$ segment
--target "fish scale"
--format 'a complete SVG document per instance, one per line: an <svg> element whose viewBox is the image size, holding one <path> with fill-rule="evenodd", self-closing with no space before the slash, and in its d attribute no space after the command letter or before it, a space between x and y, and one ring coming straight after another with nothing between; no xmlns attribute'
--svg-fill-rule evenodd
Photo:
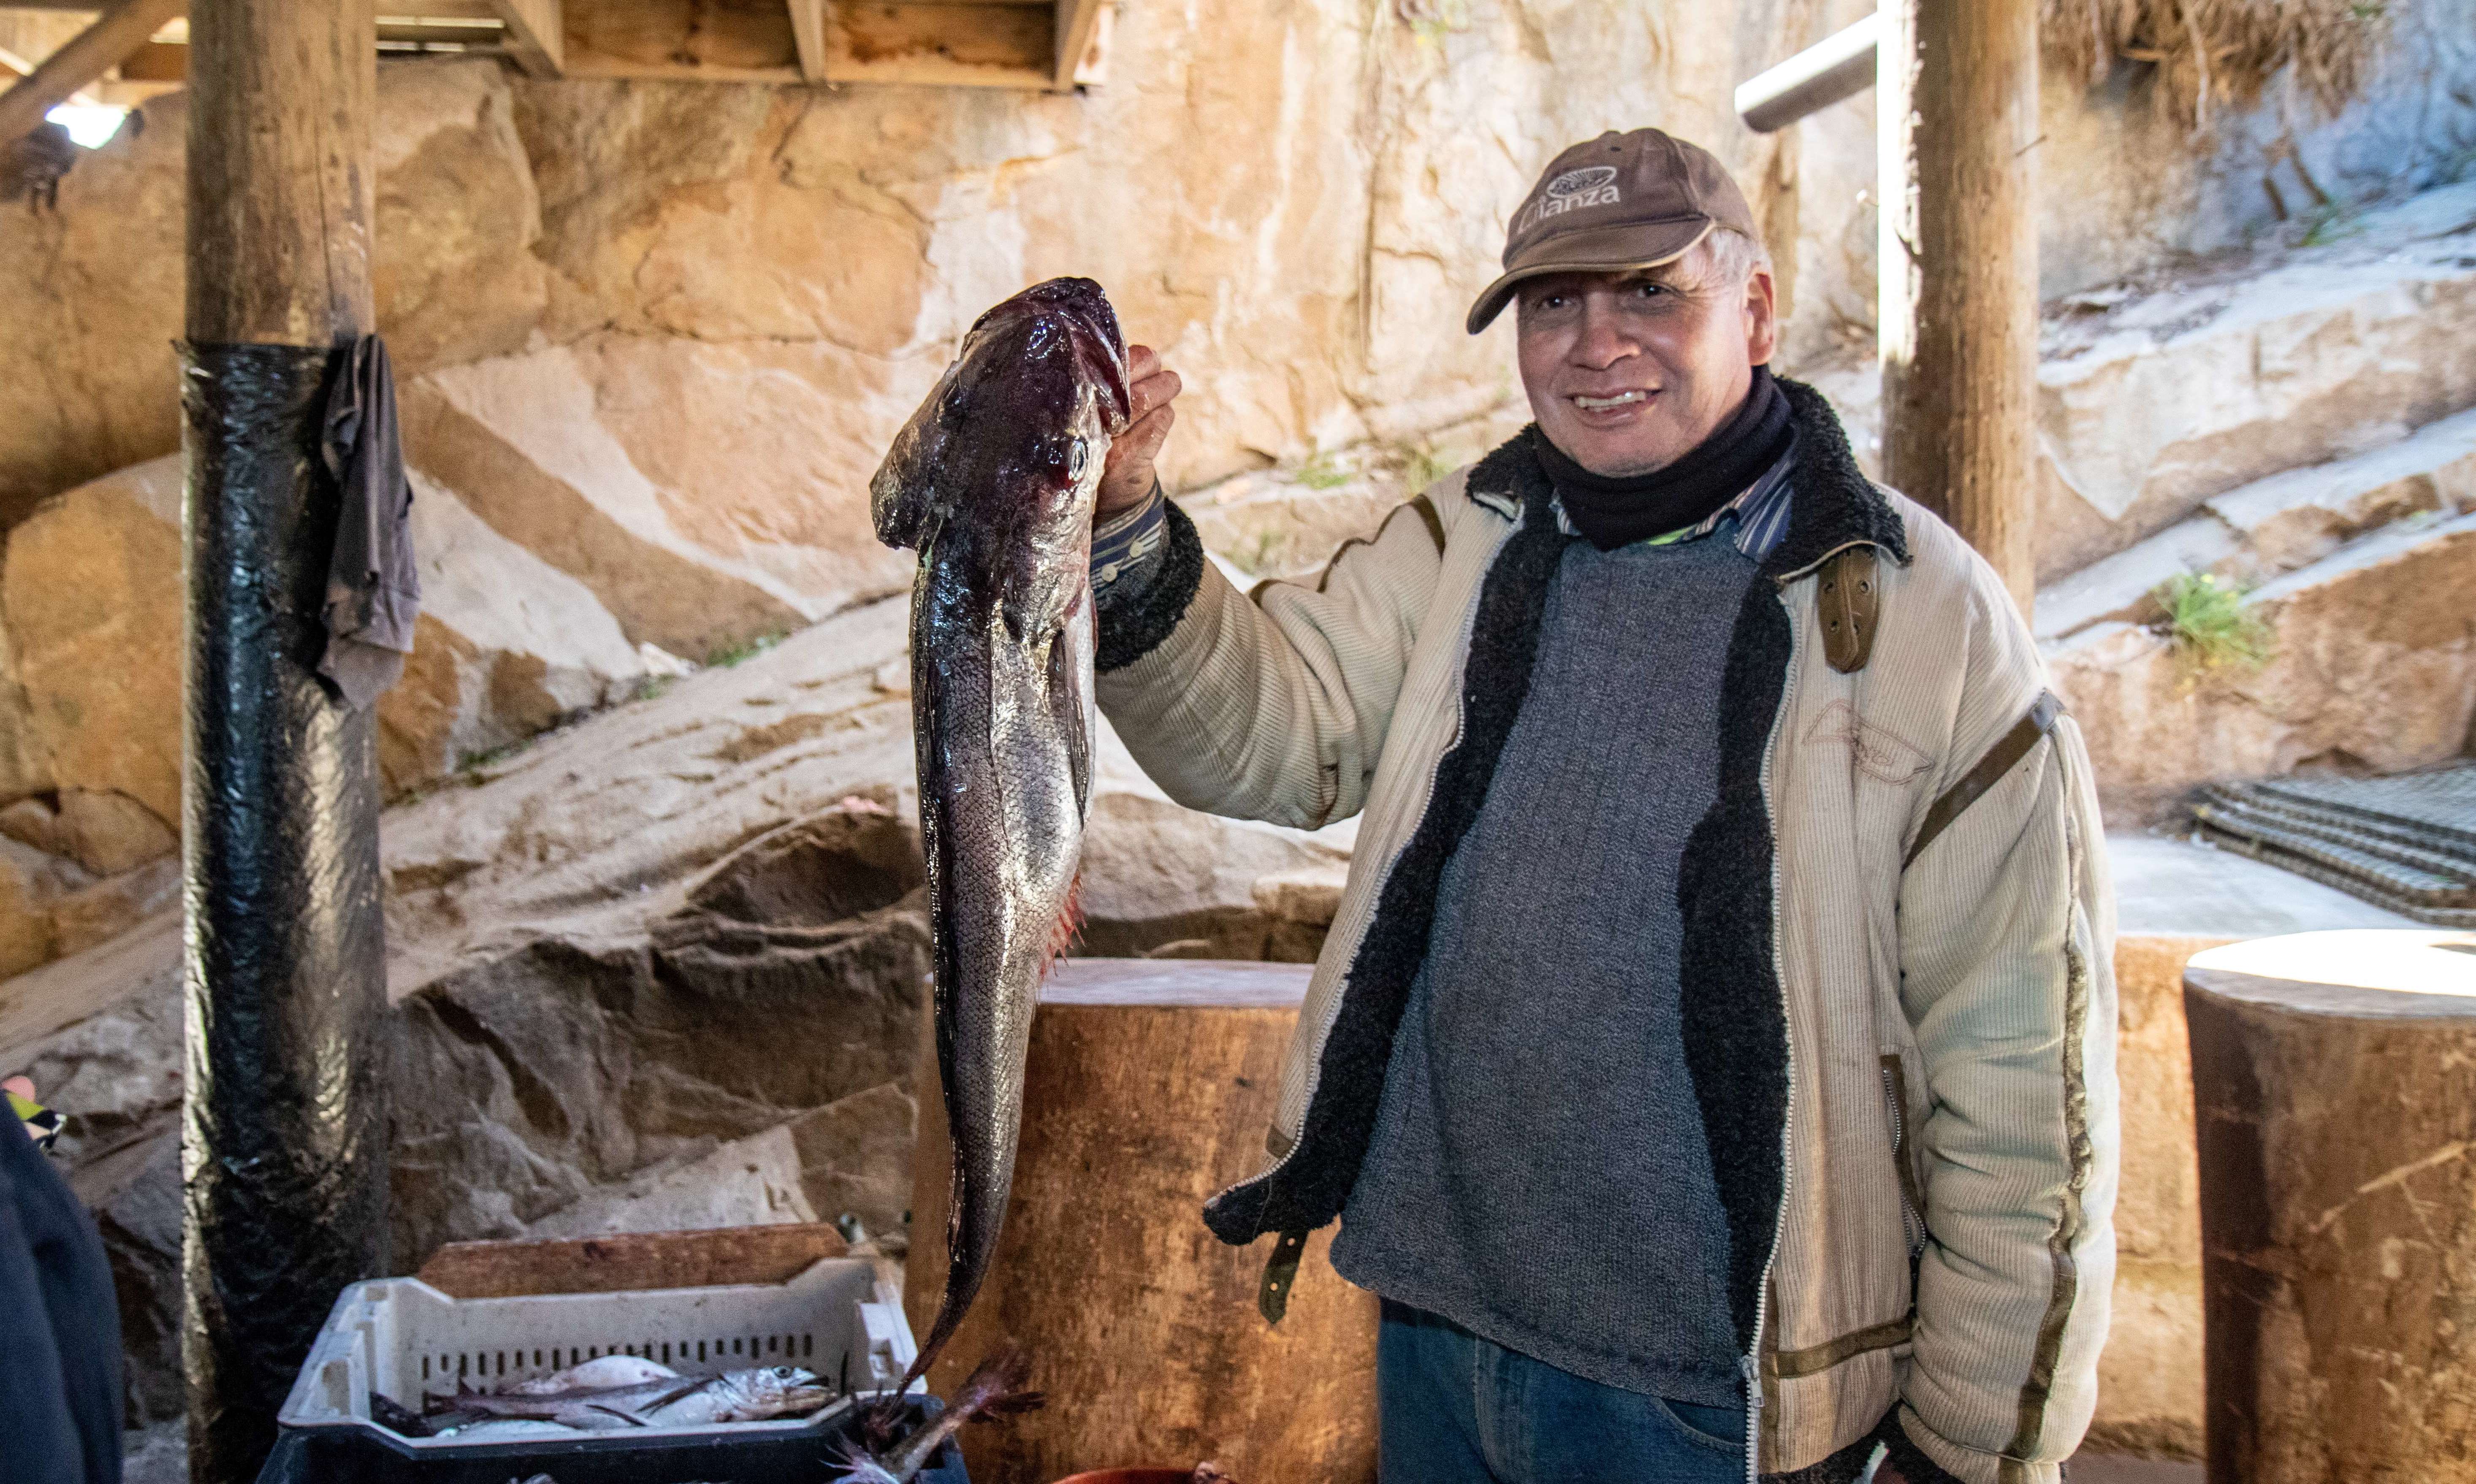
<svg viewBox="0 0 2476 1484"><path fill-rule="evenodd" d="M897 1395L929 1368L977 1297L997 1246L1013 1176L1030 1027L1040 985L1073 924L1075 880L1092 772L1094 617L1088 569L1092 507L1109 441L1128 424L1125 344L1104 293L1088 279L1052 279L992 308L965 335L957 359L898 436L871 483L873 518L881 540L919 552L911 623L915 736L933 946L935 1043L953 1151L948 1274L937 1316Z"/></svg>

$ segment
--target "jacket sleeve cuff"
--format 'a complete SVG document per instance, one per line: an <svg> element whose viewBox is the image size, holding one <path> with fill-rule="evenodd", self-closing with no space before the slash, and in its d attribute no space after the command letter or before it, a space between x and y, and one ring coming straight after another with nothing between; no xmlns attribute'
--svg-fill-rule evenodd
<svg viewBox="0 0 2476 1484"><path fill-rule="evenodd" d="M1130 665L1165 641L1185 615L1201 582L1205 557L1199 533L1191 519L1174 503L1164 503L1166 536L1149 581L1120 581L1095 590L1098 635L1095 668L1103 674Z"/></svg>
<svg viewBox="0 0 2476 1484"><path fill-rule="evenodd" d="M2017 1478L2035 1484L2063 1484L2061 1466L2051 1461L2021 1466L2017 1460L1965 1447L1936 1434L1904 1403L1895 1405L1879 1425L1874 1436L1886 1448L1886 1460L1908 1484L2003 1484Z"/></svg>

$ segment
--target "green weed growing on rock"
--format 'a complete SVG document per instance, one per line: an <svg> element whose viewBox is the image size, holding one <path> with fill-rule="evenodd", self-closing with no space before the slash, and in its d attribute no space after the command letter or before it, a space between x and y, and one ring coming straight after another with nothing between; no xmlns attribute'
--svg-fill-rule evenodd
<svg viewBox="0 0 2476 1484"><path fill-rule="evenodd" d="M783 631L774 631L718 648L708 654L702 662L707 668L730 668L764 653L779 644L785 635Z"/></svg>
<svg viewBox="0 0 2476 1484"><path fill-rule="evenodd" d="M2271 657L2271 633L2266 621L2244 606L2245 590L2212 574L2191 572L2168 579L2152 591L2152 597L2166 612L2166 631L2190 676L2258 670Z"/></svg>
<svg viewBox="0 0 2476 1484"><path fill-rule="evenodd" d="M1324 490L1335 488L1350 482L1351 474L1330 452L1319 451L1298 468L1294 476L1297 482L1311 489Z"/></svg>

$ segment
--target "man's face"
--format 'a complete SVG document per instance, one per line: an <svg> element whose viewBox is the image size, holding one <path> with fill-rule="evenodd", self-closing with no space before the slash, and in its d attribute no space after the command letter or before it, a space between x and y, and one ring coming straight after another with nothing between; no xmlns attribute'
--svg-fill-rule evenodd
<svg viewBox="0 0 2476 1484"><path fill-rule="evenodd" d="M1522 284L1517 301L1519 362L1537 425L1562 452L1594 473L1618 477L1648 473L1668 465L1698 445L1742 404L1749 389L1752 366L1770 360L1775 341L1771 277L1761 267L1740 284L1716 264L1708 239L1672 263L1630 273L1574 273L1542 277Z"/></svg>

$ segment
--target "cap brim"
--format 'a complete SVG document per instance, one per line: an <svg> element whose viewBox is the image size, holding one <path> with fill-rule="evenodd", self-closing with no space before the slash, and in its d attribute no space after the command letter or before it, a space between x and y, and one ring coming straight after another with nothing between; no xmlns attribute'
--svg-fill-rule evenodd
<svg viewBox="0 0 2476 1484"><path fill-rule="evenodd" d="M1717 225L1711 217L1696 216L1678 220L1608 227L1544 239L1523 260L1508 264L1505 272L1483 291L1470 311L1465 325L1470 334L1479 334L1499 314L1522 282L1553 274L1578 272L1629 272L1659 266L1683 257Z"/></svg>

